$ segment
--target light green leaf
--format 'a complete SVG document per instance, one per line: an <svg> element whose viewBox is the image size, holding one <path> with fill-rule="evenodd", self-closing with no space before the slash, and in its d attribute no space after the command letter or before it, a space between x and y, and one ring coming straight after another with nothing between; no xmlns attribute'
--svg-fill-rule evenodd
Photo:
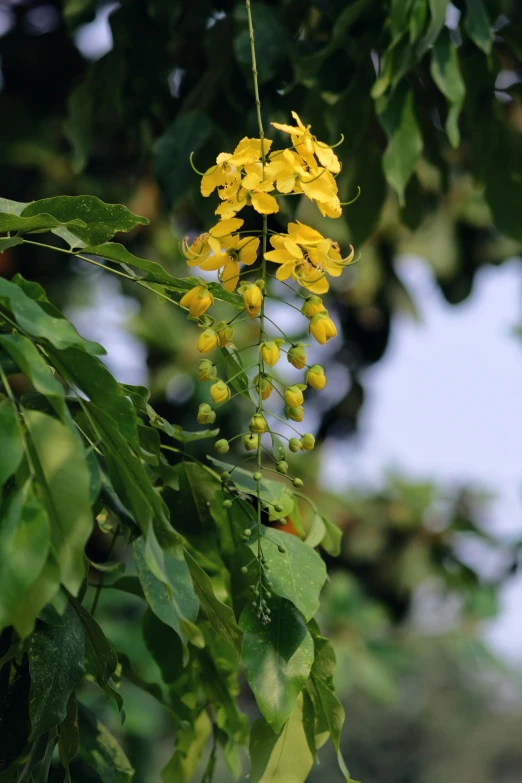
<svg viewBox="0 0 522 783"><path fill-rule="evenodd" d="M0 254L7 250L18 245L23 243L23 239L21 237L13 236L15 237L0 238Z"/></svg>
<svg viewBox="0 0 522 783"><path fill-rule="evenodd" d="M436 41L445 24L447 9L449 4L449 0L429 0L429 5L431 17L427 32L423 39L422 38L417 47L417 56L419 60Z"/></svg>
<svg viewBox="0 0 522 783"><path fill-rule="evenodd" d="M237 468L233 465L222 461L216 458L211 455L207 455L207 459L221 471L231 472L233 468L232 481L237 488L242 492L252 495L257 495L257 483L253 478L251 473L241 468ZM280 500L285 490L285 486L282 482L270 480L264 478L260 483L260 498L266 502L274 504Z"/></svg>
<svg viewBox="0 0 522 783"><path fill-rule="evenodd" d="M305 783L312 767L315 753L313 705L305 691L298 696L292 713L281 731L276 735L265 719L258 720L252 728L249 747L252 766L250 783Z"/></svg>
<svg viewBox="0 0 522 783"><path fill-rule="evenodd" d="M267 625L263 625L257 616L257 611L253 606L247 605L241 614L240 626L244 633L244 641L241 659L248 682L255 696L257 704L267 722L275 732L279 732L294 708L295 702L309 675L314 656L314 647L312 638L300 614L289 602L282 599L270 599L271 620Z"/></svg>
<svg viewBox="0 0 522 783"><path fill-rule="evenodd" d="M272 450L274 457L278 460L286 460L286 449L281 439L274 433L270 432L272 444Z"/></svg>
<svg viewBox="0 0 522 783"><path fill-rule="evenodd" d="M76 346L84 349L89 353L105 353L104 349L96 343L85 340L80 336L72 324L63 318L57 318L50 315L36 302L26 295L22 289L17 285L0 277L0 297L5 297L10 303L11 310L21 330L36 338L43 338L60 350L72 346Z"/></svg>
<svg viewBox="0 0 522 783"><path fill-rule="evenodd" d="M314 513L312 524L304 542L307 545L312 548L319 546L323 540L326 534L326 527L322 517L318 514Z"/></svg>
<svg viewBox="0 0 522 783"><path fill-rule="evenodd" d="M53 555L49 553L46 563L37 578L25 593L22 603L18 606L16 615L13 621L18 634L21 638L25 638L33 631L36 619L43 608L55 598L60 588L60 569Z"/></svg>
<svg viewBox="0 0 522 783"><path fill-rule="evenodd" d="M161 779L163 783L188 783L196 771L208 739L212 731L212 726L206 710L202 710L197 717L193 725L184 725L177 731L175 751L172 757L161 773Z"/></svg>
<svg viewBox="0 0 522 783"><path fill-rule="evenodd" d="M457 50L452 41L448 31L444 31L439 37L432 51L431 62L431 75L438 88L445 96L450 104L446 124L446 128L451 145L455 148L460 144L460 133L458 123L459 116L464 102L465 94L465 84L461 74Z"/></svg>
<svg viewBox="0 0 522 783"><path fill-rule="evenodd" d="M102 783L131 783L134 771L128 759L114 737L89 709L80 704L79 715L80 745L80 754L86 762L90 764L96 771Z"/></svg>
<svg viewBox="0 0 522 783"><path fill-rule="evenodd" d="M241 355L235 346L231 344L221 348L221 352L224 358L226 371L227 380L232 379L231 384L235 391L240 392L242 396L250 399L249 385L250 385L249 379L244 369L244 365Z"/></svg>
<svg viewBox="0 0 522 783"><path fill-rule="evenodd" d="M61 582L72 595L76 595L82 583L85 571L84 548L92 530L92 515L89 496L90 479L83 448L76 436L63 424L52 417L38 411L25 411L24 417L28 430L38 479L43 491L43 500L51 525L51 549L60 567Z"/></svg>
<svg viewBox="0 0 522 783"><path fill-rule="evenodd" d="M21 372L26 375L37 391L46 396L64 423L66 419L65 395L62 385L58 382L49 366L30 339L18 334L0 335L0 344L17 364ZM88 353L83 355L88 357Z"/></svg>
<svg viewBox="0 0 522 783"><path fill-rule="evenodd" d="M312 675L312 687L315 692L314 704L316 712L320 709L322 714L322 719L327 726L334 746L336 751L339 768L346 782L351 783L351 779L340 749L340 741L341 733L345 718L345 712L342 705L333 692L324 681Z"/></svg>
<svg viewBox="0 0 522 783"><path fill-rule="evenodd" d="M205 572L188 552L184 553L192 578L196 594L205 612L210 623L216 632L228 642L240 656L243 638L242 632L237 624L233 610L216 597L211 580Z"/></svg>
<svg viewBox="0 0 522 783"><path fill-rule="evenodd" d="M18 631L17 612L29 588L36 580L45 565L50 543L49 521L45 511L35 496L29 481L22 489L7 496L0 508L0 629L13 623ZM35 615L31 620L34 625Z"/></svg>
<svg viewBox="0 0 522 783"><path fill-rule="evenodd" d="M96 197L88 195L79 196L60 196L44 199L30 203L22 212L22 218L47 213L51 215L63 224L75 219L85 222L87 228L73 227L69 226L69 230L76 236L90 245L100 244L110 239L118 232L130 231L138 225L147 225L149 222L147 218L135 215L122 205L105 203Z"/></svg>
<svg viewBox="0 0 522 783"><path fill-rule="evenodd" d="M303 615L306 621L310 620L316 612L319 606L319 596L326 578L326 568L324 562L317 553L298 538L274 529L262 527L262 551L270 569L270 577L273 593L289 600ZM251 536L256 539L250 542L249 546L253 553L257 555L257 536ZM278 551L281 546L284 551Z"/></svg>
<svg viewBox="0 0 522 783"><path fill-rule="evenodd" d="M0 487L15 473L19 466L24 453L23 439L16 409L8 399L0 401L0 431L1 435L0 462Z"/></svg>
<svg viewBox="0 0 522 783"><path fill-rule="evenodd" d="M325 525L326 531L325 535L322 540L321 543L322 548L329 554L335 557L339 556L341 549L342 531L329 519L323 516L322 518Z"/></svg>
<svg viewBox="0 0 522 783"><path fill-rule="evenodd" d="M387 181L397 192L401 206L404 202L404 191L422 150L422 135L415 114L413 93L406 83L402 81L392 95L383 97L378 101L377 106L380 122L388 137L388 145L383 157L383 170Z"/></svg>
<svg viewBox="0 0 522 783"><path fill-rule="evenodd" d="M49 230L61 226L68 226L72 229L81 228L85 228L86 224L81 220L69 220L61 221L49 214L44 213L43 210L26 217L7 213L0 213L0 232L14 232L26 233L36 231Z"/></svg>
<svg viewBox="0 0 522 783"><path fill-rule="evenodd" d="M159 619L174 630L180 638L184 647L184 663L188 660L187 643L193 632L191 627L197 618L199 603L193 588L190 572L181 550L162 551L150 531L146 541L142 536L133 543L134 558L140 581L149 606Z"/></svg>
<svg viewBox="0 0 522 783"><path fill-rule="evenodd" d="M485 54L489 55L491 51L493 36L493 30L483 0L467 0L467 10L464 21L464 29L470 38Z"/></svg>
<svg viewBox="0 0 522 783"><path fill-rule="evenodd" d="M83 628L76 612L68 605L63 616L63 625L51 625L40 623L30 639L29 652L29 664L31 676L31 684L29 702L32 730L31 737L34 739L63 721L66 716L68 699L85 672L84 666L85 642Z"/></svg>

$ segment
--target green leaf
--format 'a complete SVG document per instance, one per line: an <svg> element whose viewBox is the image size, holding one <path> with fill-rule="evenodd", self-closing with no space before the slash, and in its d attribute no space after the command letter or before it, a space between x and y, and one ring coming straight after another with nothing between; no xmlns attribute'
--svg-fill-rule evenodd
<svg viewBox="0 0 522 783"><path fill-rule="evenodd" d="M326 570L324 562L316 552L295 536L289 535L274 529L262 527L262 551L270 569L270 577L273 593L289 600L303 615L306 621L310 620L316 612L319 606L319 596L326 578ZM255 540L250 542L249 546L253 553L257 555L257 536L252 536ZM279 547L283 548L283 552L279 551Z"/></svg>
<svg viewBox="0 0 522 783"><path fill-rule="evenodd" d="M21 638L28 636L34 629L35 621L42 609L57 596L60 586L60 569L53 555L49 553L43 568L37 578L25 593L22 603L18 606L15 619L16 629Z"/></svg>
<svg viewBox="0 0 522 783"><path fill-rule="evenodd" d="M252 728L250 739L250 754L252 765L250 783L305 783L312 767L315 753L313 706L306 692L298 696L292 713L281 731L275 735L269 724L263 719L257 721Z"/></svg>
<svg viewBox="0 0 522 783"><path fill-rule="evenodd" d="M72 693L67 704L66 712L66 716L58 728L59 736L59 755L61 763L69 775L69 763L77 754L79 750L79 727L78 704L74 693Z"/></svg>
<svg viewBox="0 0 522 783"><path fill-rule="evenodd" d="M465 86L460 69L457 50L450 38L449 33L446 29L439 37L432 51L431 64L431 75L438 88L445 96L450 104L446 124L446 128L451 145L455 148L459 146L460 140L460 133L458 123L459 116L465 99Z"/></svg>
<svg viewBox="0 0 522 783"><path fill-rule="evenodd" d="M272 446L272 452L274 456L277 460L286 460L286 449L281 439L274 433L270 431Z"/></svg>
<svg viewBox="0 0 522 783"><path fill-rule="evenodd" d="M325 525L326 531L325 535L322 540L321 543L322 548L329 554L335 557L339 556L341 549L342 531L329 519L323 516L322 519Z"/></svg>
<svg viewBox="0 0 522 783"><path fill-rule="evenodd" d="M183 672L183 651L180 639L176 632L168 625L159 620L157 616L148 608L142 617L142 633L145 644L149 652L160 668L163 680L168 684L174 683Z"/></svg>
<svg viewBox="0 0 522 783"><path fill-rule="evenodd" d="M5 770L23 754L27 744L31 728L29 715L28 698L30 685L29 666L25 656L19 667L13 662L3 666L0 670L0 774ZM7 778L7 783L14 783L13 778Z"/></svg>
<svg viewBox="0 0 522 783"><path fill-rule="evenodd" d="M198 181L198 177L191 168L190 161L190 152L198 152L210 137L214 129L213 123L208 115L197 109L179 114L156 142L153 149L153 171L166 196L168 204L173 206L190 191Z"/></svg>
<svg viewBox="0 0 522 783"><path fill-rule="evenodd" d="M252 495L257 495L257 483L253 478L251 473L241 468L237 468L233 465L222 461L210 455L206 455L208 460L222 471L231 472L233 468L232 481L237 488L242 492ZM270 503L276 503L281 499L285 491L285 486L282 482L264 479L260 483L260 496L263 501Z"/></svg>
<svg viewBox="0 0 522 783"><path fill-rule="evenodd" d="M203 709L197 717L193 725L182 725L177 732L175 750L174 754L161 773L162 783L188 783L196 771L208 739L212 731L212 725L205 709Z"/></svg>
<svg viewBox="0 0 522 783"><path fill-rule="evenodd" d="M34 494L29 481L25 486L17 492L7 496L0 508L0 630L12 623L22 637L24 628L18 625L17 614L27 591L36 580L45 565L50 543L49 521L44 509ZM37 617L32 617L33 625Z"/></svg>
<svg viewBox="0 0 522 783"><path fill-rule="evenodd" d="M24 448L23 439L19 422L17 410L8 399L0 401L0 429L2 444L0 451L0 487L15 473L21 462L24 452Z"/></svg>
<svg viewBox="0 0 522 783"><path fill-rule="evenodd" d="M236 347L232 345L228 345L220 349L225 361L226 375L228 380L233 378L230 385L243 396L250 399L249 386L250 384L249 379L244 369L244 365L241 356L237 351Z"/></svg>
<svg viewBox="0 0 522 783"><path fill-rule="evenodd" d="M51 525L51 549L60 567L61 582L73 596L78 593L85 574L84 548L92 530L92 514L89 497L90 478L82 445L73 433L63 424L52 417L40 412L24 410L24 417L28 430L38 479L43 491L43 500Z"/></svg>
<svg viewBox="0 0 522 783"><path fill-rule="evenodd" d="M337 756L339 768L345 780L350 783L351 779L340 749L340 741L341 733L345 718L345 712L343 706L332 691L324 681L312 675L312 686L315 691L315 695L314 704L316 712L320 709L323 722L327 725Z"/></svg>
<svg viewBox="0 0 522 783"><path fill-rule="evenodd" d="M444 26L446 18L447 8L449 4L449 0L429 0L429 5L431 17L427 32L423 39L422 38L417 47L417 58L420 59L435 42Z"/></svg>
<svg viewBox="0 0 522 783"><path fill-rule="evenodd" d="M318 513L314 513L312 524L304 542L308 547L314 548L320 545L326 534L326 527L322 518Z"/></svg>
<svg viewBox="0 0 522 783"><path fill-rule="evenodd" d="M202 606L213 629L233 647L239 657L242 648L243 634L236 621L232 608L223 603L216 597L211 580L205 572L188 552L184 553L192 578L196 594Z"/></svg>
<svg viewBox="0 0 522 783"><path fill-rule="evenodd" d="M86 224L81 220L68 220L62 221L57 219L51 215L39 211L31 216L19 216L7 213L0 213L0 232L13 232L26 233L36 231L49 230L61 226L68 226L73 229L80 228L85 228Z"/></svg>
<svg viewBox="0 0 522 783"><path fill-rule="evenodd" d="M130 231L138 225L147 225L149 222L147 218L135 215L122 205L116 204L107 204L94 196L82 195L80 196L59 196L40 200L31 203L23 210L22 217L28 217L46 213L51 215L63 224L76 219L85 223L87 228L73 227L69 226L69 230L80 239L90 245L96 245L111 239L116 233Z"/></svg>
<svg viewBox="0 0 522 783"><path fill-rule="evenodd" d="M133 543L134 559L141 584L149 606L159 619L174 630L181 640L184 648L184 663L188 660L187 642L192 632L191 626L197 618L199 603L193 588L190 572L181 550L161 551L151 531L145 540L142 536Z"/></svg>
<svg viewBox="0 0 522 783"><path fill-rule="evenodd" d="M279 732L292 712L296 701L309 675L314 657L314 647L312 638L300 614L289 602L282 599L270 599L271 620L267 625L263 625L257 616L257 609L248 604L241 614L240 626L244 633L244 641L241 659L247 679L263 716L274 732Z"/></svg>
<svg viewBox="0 0 522 783"><path fill-rule="evenodd" d="M467 9L464 21L464 29L472 41L488 56L491 52L493 37L493 31L486 8L482 0L467 0Z"/></svg>
<svg viewBox="0 0 522 783"><path fill-rule="evenodd" d="M85 651L85 641L83 628L78 616L71 606L67 606L63 619L63 624L59 626L39 623L30 640L29 651L29 664L31 676L31 684L29 702L32 731L31 737L35 738L62 722L66 716L69 697L85 672L83 663Z"/></svg>
<svg viewBox="0 0 522 783"><path fill-rule="evenodd" d="M67 418L63 386L58 382L49 366L37 349L34 343L28 338L18 334L0 335L0 344L17 364L21 372L26 375L37 391L46 396L64 423ZM83 352L83 356L89 356Z"/></svg>
<svg viewBox="0 0 522 783"><path fill-rule="evenodd" d="M138 269L147 273L146 280L161 284L168 285L176 290L183 291L188 290L188 287L184 285L183 280L174 277L167 272L159 263L140 258L132 254L121 244L112 242L108 242L103 244L86 247L82 249L82 254L86 254L95 255L111 261Z"/></svg>
<svg viewBox="0 0 522 783"><path fill-rule="evenodd" d="M23 243L23 238L15 236L14 237L0 238L0 254L7 250L18 245Z"/></svg>
<svg viewBox="0 0 522 783"><path fill-rule="evenodd" d="M82 348L89 353L105 353L104 349L96 343L85 340L80 336L72 324L63 318L57 318L50 315L36 302L26 295L22 289L17 285L0 277L0 297L5 297L10 303L11 310L21 330L36 338L43 338L60 350L72 346L76 346Z"/></svg>
<svg viewBox="0 0 522 783"><path fill-rule="evenodd" d="M383 157L383 170L387 181L397 191L401 205L404 201L404 190L417 162L422 150L422 135L415 114L413 93L406 82L402 82L391 96L381 98L377 104L380 122L388 137L389 142Z"/></svg>
<svg viewBox="0 0 522 783"><path fill-rule="evenodd" d="M262 54L257 63L258 78L259 84L263 84L273 78L281 64L286 59L289 43L289 39L286 27L279 20L273 7L261 2L252 2L251 10L255 32L256 47ZM233 42L234 53L237 61L244 66L249 86L251 82L251 47L245 9L240 4L236 9L235 18L244 22L244 27L235 38Z"/></svg>
<svg viewBox="0 0 522 783"><path fill-rule="evenodd" d="M104 783L131 783L134 771L122 749L114 737L92 712L83 705L80 705L79 714L80 748L80 754L97 772L100 780Z"/></svg>
<svg viewBox="0 0 522 783"><path fill-rule="evenodd" d="M409 34L410 42L413 43L419 39L424 29L428 10L428 0L413 0L412 8L410 13L409 24Z"/></svg>

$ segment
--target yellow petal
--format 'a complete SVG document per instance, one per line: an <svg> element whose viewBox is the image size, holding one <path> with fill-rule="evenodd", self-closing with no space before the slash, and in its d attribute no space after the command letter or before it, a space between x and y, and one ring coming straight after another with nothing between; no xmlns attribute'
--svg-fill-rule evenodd
<svg viewBox="0 0 522 783"><path fill-rule="evenodd" d="M333 173L340 173L341 167L339 160L331 148L321 143L316 142L314 145L314 151L321 165Z"/></svg>
<svg viewBox="0 0 522 783"><path fill-rule="evenodd" d="M303 133L299 129L294 126L272 122L271 125L278 130L289 134L296 135L300 135Z"/></svg>
<svg viewBox="0 0 522 783"><path fill-rule="evenodd" d="M266 252L264 257L268 260L280 264L291 264L293 267L295 264L295 259L283 248L270 251Z"/></svg>
<svg viewBox="0 0 522 783"><path fill-rule="evenodd" d="M256 173L247 174L243 179L241 185L247 190L252 190L260 185L261 179L259 173L255 172Z"/></svg>
<svg viewBox="0 0 522 783"><path fill-rule="evenodd" d="M307 129L302 122L299 116L296 112L292 110L291 112L292 116L301 130L305 131Z"/></svg>
<svg viewBox="0 0 522 783"><path fill-rule="evenodd" d="M297 243L305 245L318 243L324 239L320 232L298 221L294 223L288 223L288 232L291 238Z"/></svg>
<svg viewBox="0 0 522 783"><path fill-rule="evenodd" d="M299 280L300 285L313 293L318 294L323 294L327 292L329 288L329 283L325 276L323 276L314 282L307 282L306 280L302 279Z"/></svg>
<svg viewBox="0 0 522 783"><path fill-rule="evenodd" d="M298 246L293 240L288 237L284 241L284 246L290 255L296 259L301 260L303 259L303 254L301 250Z"/></svg>
<svg viewBox="0 0 522 783"><path fill-rule="evenodd" d="M223 237L236 231L244 224L244 220L237 218L231 218L229 219L222 219L214 226L209 231L210 235L214 237Z"/></svg>
<svg viewBox="0 0 522 783"><path fill-rule="evenodd" d="M291 263L287 263L280 266L276 272L276 277L280 280L285 280L289 278L293 273L295 266L293 262Z"/></svg>
<svg viewBox="0 0 522 783"><path fill-rule="evenodd" d="M234 291L237 286L239 279L239 274L240 266L238 262L228 258L226 262L221 276L221 280L225 289L230 292Z"/></svg>
<svg viewBox="0 0 522 783"><path fill-rule="evenodd" d="M239 244L240 248L239 259L244 265L251 265L256 261L258 249L259 249L260 241L258 237L245 237Z"/></svg>
<svg viewBox="0 0 522 783"><path fill-rule="evenodd" d="M338 197L332 197L329 201L325 202L316 202L319 210L323 216L326 216L332 218L336 218L340 217L342 213L342 209Z"/></svg>
<svg viewBox="0 0 522 783"><path fill-rule="evenodd" d="M279 211L279 206L275 198L271 194L260 192L256 192L252 194L252 205L257 212L261 214L272 214Z"/></svg>
<svg viewBox="0 0 522 783"><path fill-rule="evenodd" d="M290 169L285 169L277 175L276 180L276 186L278 191L282 193L290 193L293 189L296 183L296 175L294 171Z"/></svg>

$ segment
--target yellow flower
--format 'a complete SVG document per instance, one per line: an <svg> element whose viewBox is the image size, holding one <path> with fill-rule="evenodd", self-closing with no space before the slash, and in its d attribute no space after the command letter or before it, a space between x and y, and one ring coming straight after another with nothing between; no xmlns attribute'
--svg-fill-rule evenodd
<svg viewBox="0 0 522 783"><path fill-rule="evenodd" d="M242 289L244 303L247 314L250 318L258 317L263 301L263 294L256 284L245 284Z"/></svg>
<svg viewBox="0 0 522 783"><path fill-rule="evenodd" d="M262 376L256 375L254 379L254 384L260 395L263 400L265 400L269 398L273 390L273 386L267 376L263 375Z"/></svg>
<svg viewBox="0 0 522 783"><path fill-rule="evenodd" d="M308 370L305 375L305 379L307 384L311 387L317 390L323 390L327 383L327 380L325 375L324 370L320 365L314 363Z"/></svg>
<svg viewBox="0 0 522 783"><path fill-rule="evenodd" d="M227 384L221 380L217 380L210 388L210 394L214 403L218 404L224 402L229 399L230 395L230 390Z"/></svg>
<svg viewBox="0 0 522 783"><path fill-rule="evenodd" d="M261 434L266 432L268 426L266 421L263 415L259 413L255 413L251 418L249 426L250 431L254 433Z"/></svg>
<svg viewBox="0 0 522 783"><path fill-rule="evenodd" d="M199 266L208 261L212 253L219 253L221 249L221 245L219 240L236 231L243 225L244 221L239 218L232 217L226 220L221 220L207 232L202 234L195 238L191 245L188 245L188 238L185 238L183 245L183 251L189 266Z"/></svg>
<svg viewBox="0 0 522 783"><path fill-rule="evenodd" d="M307 297L301 309L301 311L306 317L311 318L317 313L321 312L325 312L326 310L320 297L313 295Z"/></svg>
<svg viewBox="0 0 522 783"><path fill-rule="evenodd" d="M263 149L261 146L261 139L244 137L238 144L230 158L230 162L239 167L245 166L261 159L263 154L266 156L268 153L272 144L272 140L267 139L263 139Z"/></svg>
<svg viewBox="0 0 522 783"><path fill-rule="evenodd" d="M225 324L220 328L216 328L216 332L218 337L218 343L219 347L225 347L231 340L233 336L234 331L231 325Z"/></svg>
<svg viewBox="0 0 522 783"><path fill-rule="evenodd" d="M198 351L203 354L211 352L218 344L218 337L215 331L209 328L203 331L200 335L197 343Z"/></svg>
<svg viewBox="0 0 522 783"><path fill-rule="evenodd" d="M293 126L277 123L271 123L273 127L283 132L290 134L297 153L304 156L315 155L323 167L335 174L340 172L340 162L331 147L317 140L310 132L310 126L305 126L300 119L296 112L292 111L292 115L297 124Z"/></svg>
<svg viewBox="0 0 522 783"><path fill-rule="evenodd" d="M296 384L289 387L286 387L284 391L284 400L287 405L293 408L296 408L303 404L304 399L303 396L303 390L307 387L301 384Z"/></svg>
<svg viewBox="0 0 522 783"><path fill-rule="evenodd" d="M200 268L205 271L214 271L219 270L219 277L226 291L234 291L237 286L239 279L240 264L251 265L256 261L260 241L258 237L246 236L242 238L236 233L219 239L211 237L208 241L212 244L213 255L199 264ZM229 224L232 221L221 221Z"/></svg>
<svg viewBox="0 0 522 783"><path fill-rule="evenodd" d="M216 165L211 167L203 174L200 188L203 196L208 197L217 188L226 186L240 180L240 173L235 165L231 161L232 156L228 153L220 153L216 159Z"/></svg>
<svg viewBox="0 0 522 783"><path fill-rule="evenodd" d="M203 403L199 405L198 411L197 418L198 423L203 424L211 424L215 421L216 417L215 411L211 407L208 403Z"/></svg>
<svg viewBox="0 0 522 783"><path fill-rule="evenodd" d="M299 343L290 348L287 355L287 359L291 365L298 369L303 369L306 365L306 353L303 346Z"/></svg>
<svg viewBox="0 0 522 783"><path fill-rule="evenodd" d="M197 318L207 311L209 307L213 304L214 298L206 286L202 285L198 285L190 290L181 298L180 302L181 306L188 308L189 314L193 317Z"/></svg>
<svg viewBox="0 0 522 783"><path fill-rule="evenodd" d="M216 378L217 371L215 365L211 361L207 359L202 361L199 366L198 371L198 379L201 381L207 381L212 380Z"/></svg>
<svg viewBox="0 0 522 783"><path fill-rule="evenodd" d="M336 328L326 311L315 314L310 321L309 330L310 334L322 345L326 344L329 340L337 335Z"/></svg>
<svg viewBox="0 0 522 783"><path fill-rule="evenodd" d="M323 271L317 268L309 261L308 256L303 251L288 235L276 235L271 237L270 242L275 249L264 254L266 259L281 265L276 273L277 280L285 280L291 276L302 286L316 293L325 293L330 287Z"/></svg>
<svg viewBox="0 0 522 783"><path fill-rule="evenodd" d="M315 246L310 248L308 252L309 257L316 267L323 269L331 276L340 276L344 268L352 263L354 256L354 248L350 245L351 251L347 257L343 258L340 253L339 245L330 239L323 239Z"/></svg>
<svg viewBox="0 0 522 783"><path fill-rule="evenodd" d="M280 358L280 344L284 341L275 340L273 341L263 342L260 347L263 360L268 366L274 366Z"/></svg>
<svg viewBox="0 0 522 783"><path fill-rule="evenodd" d="M286 418L298 422L302 422L304 415L304 410L302 405L297 406L285 406L284 413Z"/></svg>

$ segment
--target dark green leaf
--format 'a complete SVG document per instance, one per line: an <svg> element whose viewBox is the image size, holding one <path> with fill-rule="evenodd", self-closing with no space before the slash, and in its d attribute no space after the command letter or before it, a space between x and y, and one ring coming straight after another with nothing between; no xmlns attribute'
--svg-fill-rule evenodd
<svg viewBox="0 0 522 783"><path fill-rule="evenodd" d="M0 773L7 769L23 752L27 744L31 728L28 707L28 701L30 682L27 658L24 658L22 665L7 664L0 669Z"/></svg>
<svg viewBox="0 0 522 783"><path fill-rule="evenodd" d="M320 556L297 537L262 526L262 548L263 554L270 568L270 576L273 593L289 600L303 615L306 621L310 620L316 612L319 606L319 596L326 578L326 569L323 561ZM257 536L253 536L249 546L253 553L257 555ZM280 547L285 551L279 552Z"/></svg>
<svg viewBox="0 0 522 783"><path fill-rule="evenodd" d="M493 36L493 32L485 5L482 0L467 0L467 10L464 22L464 28L466 32L471 39L485 54L489 55L491 51Z"/></svg>
<svg viewBox="0 0 522 783"><path fill-rule="evenodd" d="M402 205L404 198L404 190L422 150L422 137L415 114L413 93L406 82L402 82L391 96L381 98L378 103L379 119L388 137L389 143L383 157L383 170L388 183L396 190Z"/></svg>
<svg viewBox="0 0 522 783"><path fill-rule="evenodd" d="M168 625L162 622L158 618L151 610L147 609L143 616L142 623L142 631L145 644L148 650L160 668L164 682L170 684L176 681L183 673L183 651L180 639L176 632Z"/></svg>
<svg viewBox="0 0 522 783"><path fill-rule="evenodd" d="M63 224L76 219L86 223L86 228L69 227L73 234L90 245L100 244L110 239L118 232L130 231L138 225L145 225L149 223L148 219L135 215L122 205L116 204L106 204L95 196L84 195L80 196L59 196L40 200L31 203L22 211L22 218L47 213L54 217Z"/></svg>
<svg viewBox="0 0 522 783"><path fill-rule="evenodd" d="M432 51L431 64L431 74L434 81L447 99L450 105L446 122L446 128L451 145L455 148L459 146L460 136L458 121L465 97L465 86L460 69L457 51L451 39L448 31L444 31L439 37Z"/></svg>
<svg viewBox="0 0 522 783"><path fill-rule="evenodd" d="M83 628L78 615L69 605L63 616L63 625L57 626L40 623L31 637L29 649L29 662L31 677L31 684L29 702L33 739L62 722L66 716L69 697L85 672L83 663L85 651L85 641Z"/></svg>
<svg viewBox="0 0 522 783"><path fill-rule="evenodd" d="M419 43L417 47L417 57L420 59L435 42L444 26L449 0L429 0L429 4L431 19L425 36Z"/></svg>
<svg viewBox="0 0 522 783"><path fill-rule="evenodd" d="M260 84L267 82L276 74L281 62L285 59L289 42L287 31L278 19L274 8L260 2L252 2L251 7L255 36L256 47L262 54L257 63L258 79ZM244 21L244 28L235 38L233 44L235 56L238 62L245 67L249 86L251 82L251 48L245 9L240 4L236 9L236 17Z"/></svg>
<svg viewBox="0 0 522 783"><path fill-rule="evenodd" d="M14 231L22 233L26 233L34 231L39 231L58 227L63 225L68 226L72 229L81 228L85 228L86 224L80 220L69 220L61 221L49 214L38 212L29 217L19 216L7 213L0 213L0 232L10 232Z"/></svg>
<svg viewBox="0 0 522 783"><path fill-rule="evenodd" d="M88 246L82 249L82 254L88 254L93 255L146 272L148 281L168 285L176 290L184 291L185 287L183 281L172 276L158 263L137 257L131 253L121 244L112 242L108 242L103 244L94 246Z"/></svg>
<svg viewBox="0 0 522 783"><path fill-rule="evenodd" d="M340 749L340 741L341 733L345 718L345 712L342 705L333 692L323 680L312 676L312 686L315 691L315 695L314 704L316 711L321 710L323 720L328 727L329 732L336 751L339 767L342 774L346 782L350 783L351 779Z"/></svg>
<svg viewBox="0 0 522 783"><path fill-rule="evenodd" d="M18 609L22 604L27 591L36 580L45 565L50 543L49 521L44 509L34 494L29 481L22 489L7 496L0 508L0 629L13 624L21 637L28 619L19 625L17 619ZM32 625L36 618L32 617Z"/></svg>
<svg viewBox="0 0 522 783"><path fill-rule="evenodd" d="M244 633L244 641L241 659L246 676L260 710L275 733L279 732L292 712L297 698L308 678L314 657L314 647L312 638L301 616L291 603L283 599L270 599L269 604L271 611L270 622L264 626L258 618L256 608L250 605L246 606L241 615L240 626Z"/></svg>
<svg viewBox="0 0 522 783"><path fill-rule="evenodd" d="M216 597L212 583L208 576L189 553L185 551L185 556L192 578L196 594L214 630L228 642L240 656L243 638L242 632L237 623L232 608L223 603Z"/></svg>
<svg viewBox="0 0 522 783"><path fill-rule="evenodd" d="M0 428L2 445L0 449L0 487L15 473L19 466L24 453L24 448L22 435L18 418L18 414L16 409L9 400L5 399L0 402Z"/></svg>
<svg viewBox="0 0 522 783"><path fill-rule="evenodd" d="M174 205L198 182L198 178L190 166L190 152L198 152L210 137L214 128L213 123L208 115L198 110L194 110L178 114L177 118L169 125L164 133L155 143L153 153L153 167L154 173L163 190L170 205ZM209 166L214 162L210 161Z"/></svg>
<svg viewBox="0 0 522 783"><path fill-rule="evenodd" d="M293 711L284 727L279 733L275 735L269 724L263 719L257 721L252 728L250 739L250 754L252 765L250 783L305 783L311 770L315 754L313 706L307 692L298 695Z"/></svg>
<svg viewBox="0 0 522 783"><path fill-rule="evenodd" d="M77 754L79 750L79 726L78 705L74 692L67 703L66 716L58 728L59 738L59 753L61 764L69 772L69 763Z"/></svg>
<svg viewBox="0 0 522 783"><path fill-rule="evenodd" d="M29 434L38 480L42 487L44 505L51 523L51 549L60 567L61 582L73 596L77 594L85 575L84 548L91 532L93 523L89 497L90 477L81 443L65 425L52 417L37 411L26 411L24 417Z"/></svg>
<svg viewBox="0 0 522 783"><path fill-rule="evenodd" d="M89 709L80 704L79 715L80 747L80 755L95 769L103 783L131 783L134 773L129 761L114 737Z"/></svg>
<svg viewBox="0 0 522 783"><path fill-rule="evenodd" d="M0 254L11 248L23 243L22 237L16 237L0 238Z"/></svg>

